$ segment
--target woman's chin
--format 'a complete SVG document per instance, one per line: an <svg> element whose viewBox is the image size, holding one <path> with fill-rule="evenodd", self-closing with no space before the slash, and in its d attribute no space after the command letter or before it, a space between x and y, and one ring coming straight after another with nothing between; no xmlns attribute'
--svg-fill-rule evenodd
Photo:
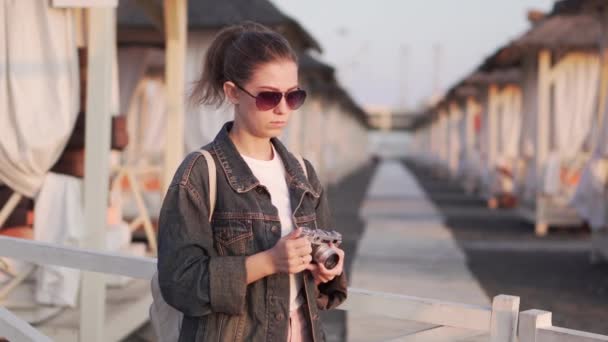
<svg viewBox="0 0 608 342"><path fill-rule="evenodd" d="M284 127L280 127L272 126L271 127L267 127L265 131L266 131L266 134L270 137L275 137L279 136L283 133Z"/></svg>

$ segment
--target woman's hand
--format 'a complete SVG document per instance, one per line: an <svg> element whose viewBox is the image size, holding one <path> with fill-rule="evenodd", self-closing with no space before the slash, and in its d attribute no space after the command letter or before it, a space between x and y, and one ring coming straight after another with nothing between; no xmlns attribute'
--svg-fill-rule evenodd
<svg viewBox="0 0 608 342"><path fill-rule="evenodd" d="M316 286L322 283L326 283L332 280L337 276L341 275L343 271L344 258L345 254L343 250L337 247L331 242L329 246L335 250L339 256L339 261L337 265L333 269L329 270L322 264L312 264L308 265L307 269L310 270L313 275Z"/></svg>
<svg viewBox="0 0 608 342"><path fill-rule="evenodd" d="M274 247L269 250L273 266L272 273L283 273L296 274L308 268L312 260L312 256L311 255L312 249L310 241L305 237L300 237L302 229L301 228L297 228L289 234L280 239Z"/></svg>

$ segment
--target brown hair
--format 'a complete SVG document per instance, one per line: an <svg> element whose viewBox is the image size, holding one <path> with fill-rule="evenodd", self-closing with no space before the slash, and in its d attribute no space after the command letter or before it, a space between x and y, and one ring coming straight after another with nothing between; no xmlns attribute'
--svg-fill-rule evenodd
<svg viewBox="0 0 608 342"><path fill-rule="evenodd" d="M297 63L297 56L287 40L280 34L260 24L252 22L245 23L228 27L220 31L214 39L205 56L202 75L195 84L191 94L191 100L193 104L212 104L221 105L225 98L223 87L224 82L232 81L242 86L248 82L257 66L274 60L285 59L291 60Z"/></svg>

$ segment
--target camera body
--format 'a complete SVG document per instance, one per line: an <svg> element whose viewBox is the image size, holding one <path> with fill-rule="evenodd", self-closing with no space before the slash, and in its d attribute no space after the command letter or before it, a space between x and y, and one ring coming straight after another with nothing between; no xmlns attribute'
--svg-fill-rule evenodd
<svg viewBox="0 0 608 342"><path fill-rule="evenodd" d="M335 231L328 231L320 229L316 229L302 228L301 236L306 236L311 241L312 249L312 261L324 265L326 269L331 270L339 263L340 257L338 253L328 244L332 243L336 246L340 245L342 241L342 235Z"/></svg>

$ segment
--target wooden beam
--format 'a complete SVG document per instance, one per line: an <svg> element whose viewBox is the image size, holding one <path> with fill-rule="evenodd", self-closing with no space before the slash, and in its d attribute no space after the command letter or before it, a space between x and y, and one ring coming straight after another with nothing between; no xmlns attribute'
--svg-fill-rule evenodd
<svg viewBox="0 0 608 342"><path fill-rule="evenodd" d="M85 227L83 241L83 248L93 250L100 250L105 247L106 235L106 217L109 181L109 165L111 122L111 102L112 62L116 53L115 34L115 8L96 8L89 10L87 89L85 141L86 147L85 156L84 205ZM80 341L100 342L104 340L105 297L105 277L100 274L84 272L81 287L81 316Z"/></svg>
<svg viewBox="0 0 608 342"><path fill-rule="evenodd" d="M155 27L161 32L164 32L165 28L164 23L163 9L162 5L158 2L153 0L135 0L136 4L143 10L152 22Z"/></svg>
<svg viewBox="0 0 608 342"><path fill-rule="evenodd" d="M548 50L542 50L538 56L538 86L537 90L538 94L537 100L536 127L535 163L537 179L541 179L544 163L548 154L549 144L549 130L550 108L551 65L551 52Z"/></svg>
<svg viewBox="0 0 608 342"><path fill-rule="evenodd" d="M477 138L475 128L475 121L477 113L479 113L481 109L479 102L473 97L469 97L467 100L467 145L470 150L474 148L477 142Z"/></svg>
<svg viewBox="0 0 608 342"><path fill-rule="evenodd" d="M495 166L498 150L497 142L498 136L498 118L500 102L499 97L499 90L497 85L493 84L488 87L488 101L487 124L488 130L486 136L487 140L486 142L488 151L487 168L490 169Z"/></svg>
<svg viewBox="0 0 608 342"><path fill-rule="evenodd" d="M100 8L107 7L114 8L118 5L118 0L52 0L51 6L57 8L96 8L94 7Z"/></svg>
<svg viewBox="0 0 608 342"><path fill-rule="evenodd" d="M9 217L22 199L22 195L16 192L14 192L9 198L8 200L0 210L0 228L4 224Z"/></svg>
<svg viewBox="0 0 608 342"><path fill-rule="evenodd" d="M163 188L165 193L173 177L174 173L184 156L184 127L185 83L186 47L187 39L187 0L164 0L165 18L166 56L166 65L165 74L167 94L167 116L164 169L163 174Z"/></svg>

